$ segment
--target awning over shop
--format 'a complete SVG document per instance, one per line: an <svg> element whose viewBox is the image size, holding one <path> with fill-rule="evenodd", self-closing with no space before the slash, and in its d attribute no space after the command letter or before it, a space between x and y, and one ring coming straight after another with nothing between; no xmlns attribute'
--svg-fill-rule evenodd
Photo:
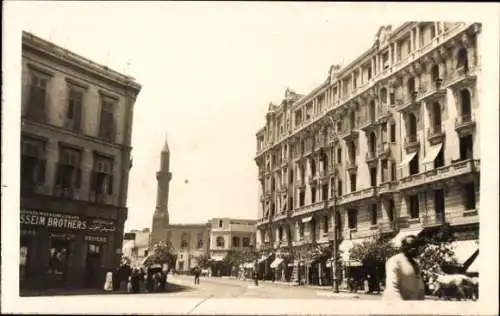
<svg viewBox="0 0 500 316"><path fill-rule="evenodd" d="M310 217L303 218L302 221L304 223L310 222L312 219L311 215Z"/></svg>
<svg viewBox="0 0 500 316"><path fill-rule="evenodd" d="M477 240L465 240L463 241L456 241L452 242L451 246L453 251L454 251L454 256L457 261L458 264L463 265L477 252L475 251L479 251L479 244Z"/></svg>
<svg viewBox="0 0 500 316"><path fill-rule="evenodd" d="M412 152L414 153L407 154L402 161L399 166L401 168L405 166L414 158L417 153L418 152Z"/></svg>
<svg viewBox="0 0 500 316"><path fill-rule="evenodd" d="M226 255L212 255L211 258L212 261L217 262L222 262L224 260L225 256Z"/></svg>
<svg viewBox="0 0 500 316"><path fill-rule="evenodd" d="M279 258L277 258L271 263L270 268L276 269L274 268L277 268L283 261L283 259Z"/></svg>
<svg viewBox="0 0 500 316"><path fill-rule="evenodd" d="M478 254L467 270L466 272L469 273L479 273L479 254Z"/></svg>
<svg viewBox="0 0 500 316"><path fill-rule="evenodd" d="M423 160L422 163L425 164L432 163L435 159L439 153L442 147L442 143L440 143L440 144L432 146L430 148Z"/></svg>
<svg viewBox="0 0 500 316"><path fill-rule="evenodd" d="M400 231L391 241L392 245L396 247L400 247L401 245L401 243L404 238L412 235L417 236L423 231L423 228L415 228L411 229L405 229Z"/></svg>
<svg viewBox="0 0 500 316"><path fill-rule="evenodd" d="M341 251L342 255L342 261L346 262L350 261L350 252L353 247L357 244L361 244L362 243L364 239L356 239L352 240L344 239L339 245L339 251Z"/></svg>

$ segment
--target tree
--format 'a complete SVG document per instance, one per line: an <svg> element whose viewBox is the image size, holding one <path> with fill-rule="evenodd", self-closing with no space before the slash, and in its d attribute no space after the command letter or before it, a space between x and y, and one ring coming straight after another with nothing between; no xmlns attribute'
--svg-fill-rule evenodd
<svg viewBox="0 0 500 316"><path fill-rule="evenodd" d="M388 240L379 235L376 235L371 238L365 240L359 244L355 244L350 251L350 255L351 259L357 261L361 262L364 266L369 267L378 267L381 265L385 264L386 260L392 256L397 253L397 249L391 244L390 240Z"/></svg>
<svg viewBox="0 0 500 316"><path fill-rule="evenodd" d="M454 265L457 261L454 257L454 252L452 248L451 243L455 240L449 224L444 224L435 234L424 234L420 239L421 243L419 259L422 270L430 272L442 272L443 268ZM424 274L424 278L427 278L427 274Z"/></svg>
<svg viewBox="0 0 500 316"><path fill-rule="evenodd" d="M198 265L202 268L204 269L209 267L210 265L210 256L207 254L203 254L198 257Z"/></svg>
<svg viewBox="0 0 500 316"><path fill-rule="evenodd" d="M152 254L146 258L144 264L147 268L153 264L162 264L160 265L167 264L168 266L168 270L169 272L173 266L174 268L177 256L173 247L170 242L161 242L154 245Z"/></svg>

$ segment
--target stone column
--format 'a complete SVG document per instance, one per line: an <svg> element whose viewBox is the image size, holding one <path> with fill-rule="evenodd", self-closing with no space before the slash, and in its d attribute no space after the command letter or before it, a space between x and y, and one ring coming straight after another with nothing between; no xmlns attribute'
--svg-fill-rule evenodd
<svg viewBox="0 0 500 316"><path fill-rule="evenodd" d="M415 33L416 31L416 44L415 42L416 49L419 49L420 47L420 27L421 26L417 25L416 29Z"/></svg>
<svg viewBox="0 0 500 316"><path fill-rule="evenodd" d="M410 52L413 52L415 48L414 41L414 30L413 28L410 32Z"/></svg>

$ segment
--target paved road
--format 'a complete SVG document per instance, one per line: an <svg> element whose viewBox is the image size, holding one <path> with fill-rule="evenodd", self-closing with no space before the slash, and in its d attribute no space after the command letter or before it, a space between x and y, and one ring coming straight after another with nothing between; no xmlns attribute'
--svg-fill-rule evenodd
<svg viewBox="0 0 500 316"><path fill-rule="evenodd" d="M166 294L170 297L197 298L263 298L284 299L288 298L299 299L362 299L377 300L381 297L377 295L370 295L343 293L334 293L330 290L326 289L320 289L259 282L259 286L256 287L253 282L249 280L245 281L241 280L220 278L201 278L200 285L194 285L194 280L192 276L182 276L177 275L168 277L168 282L174 284L182 286L185 290Z"/></svg>

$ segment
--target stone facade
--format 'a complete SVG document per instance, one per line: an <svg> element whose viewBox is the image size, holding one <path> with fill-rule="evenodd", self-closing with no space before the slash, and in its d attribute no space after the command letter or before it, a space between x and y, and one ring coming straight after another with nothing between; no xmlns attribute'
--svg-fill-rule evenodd
<svg viewBox="0 0 500 316"><path fill-rule="evenodd" d="M479 172L480 168L479 111L478 94L481 90L481 25L474 23L408 22L394 30L389 26L379 28L374 46L345 67L332 66L325 82L305 96L287 89L281 105L270 104L266 117L266 124L257 134L257 152L256 159L260 191L257 231L257 246L267 243L277 248L288 245L325 244L331 239L334 226L339 240L365 238L377 233L395 234L404 229L431 229L448 222L457 232L465 230L477 235L479 224Z"/></svg>
<svg viewBox="0 0 500 316"><path fill-rule="evenodd" d="M134 103L142 87L134 79L109 69L26 32L22 33L22 45L21 208L21 287L63 287L70 288L102 286L105 273L118 265L122 246L123 226L127 216L126 206L129 174L131 163L131 138Z"/></svg>
<svg viewBox="0 0 500 316"><path fill-rule="evenodd" d="M249 248L255 246L255 238L256 220L221 218L215 218L209 221L209 224L211 228L210 235L210 253L212 258L223 258L229 250L234 249Z"/></svg>

